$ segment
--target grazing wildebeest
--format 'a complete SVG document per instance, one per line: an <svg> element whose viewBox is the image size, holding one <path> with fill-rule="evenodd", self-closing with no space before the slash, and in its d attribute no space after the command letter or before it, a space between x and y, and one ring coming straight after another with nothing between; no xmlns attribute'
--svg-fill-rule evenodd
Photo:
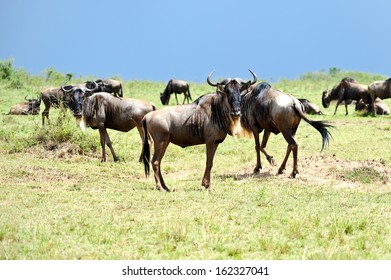
<svg viewBox="0 0 391 280"><path fill-rule="evenodd" d="M389 98L391 98L391 78L388 79L384 81L376 81L370 84L368 87L370 98L370 109L373 115L376 115L376 111L374 107L376 98L384 99Z"/></svg>
<svg viewBox="0 0 391 280"><path fill-rule="evenodd" d="M374 103L374 107L376 114L384 115L388 115L390 114L390 110L387 104L383 102L380 98L376 98ZM366 110L370 112L373 111L369 108L370 106L367 101L366 103L366 100L361 100L357 102L355 109L358 111L362 110Z"/></svg>
<svg viewBox="0 0 391 280"><path fill-rule="evenodd" d="M80 124L83 129L84 123L94 129L99 129L100 141L102 149L102 162L106 162L105 143L110 148L114 161L118 161L118 158L115 153L110 139L106 129L111 129L123 132L128 132L136 126L143 142L144 138L144 132L142 126L142 118L148 113L156 109L154 105L148 101L126 98L122 99L105 92L99 92L85 97L83 103L83 116ZM140 163L142 160L142 152L139 159Z"/></svg>
<svg viewBox="0 0 391 280"><path fill-rule="evenodd" d="M184 104L187 99L187 103L188 103L192 100L189 88L189 84L185 81L181 80L177 80L171 79L168 83L163 93L160 93L160 99L163 105L168 105L169 103L170 97L172 93L175 93L175 98L178 106L178 102L177 95L183 93L184 95L184 99L182 104Z"/></svg>
<svg viewBox="0 0 391 280"><path fill-rule="evenodd" d="M122 83L120 81L112 79L106 79L104 80L100 79L95 81L98 84L100 93L101 92L104 92L113 93L115 97L116 96L123 97Z"/></svg>
<svg viewBox="0 0 391 280"><path fill-rule="evenodd" d="M26 102L17 103L11 107L9 113L5 114L6 115L35 115L39 114L40 108L41 98L39 97L35 99L27 99L27 97L25 97Z"/></svg>
<svg viewBox="0 0 391 280"><path fill-rule="evenodd" d="M322 114L322 113L317 105L311 102L307 99L303 98L298 98L299 101L303 104L304 110L305 113L314 115L318 115Z"/></svg>
<svg viewBox="0 0 391 280"><path fill-rule="evenodd" d="M323 91L322 98L322 103L324 108L328 108L329 105L332 100L338 100L335 109L334 114L335 116L338 106L345 100L345 105L346 115L348 115L347 105L351 103L347 102L353 100L357 101L367 98L368 94L368 87L369 86L357 83L353 78L345 77L336 85L329 91Z"/></svg>
<svg viewBox="0 0 391 280"><path fill-rule="evenodd" d="M237 134L237 129L236 125L240 125L239 119L241 111L240 109L241 91L244 87L255 83L257 79L255 74L253 73L254 80L243 85L235 79L231 79L226 85L215 84L210 81L213 71L207 78L208 84L217 88L216 92L204 95L200 97L191 104L185 105L178 105L161 109L147 114L143 120L143 126L145 131L143 157L146 175L149 175L150 149L145 135L149 134L154 142L154 152L152 160L152 165L157 189L161 191L170 191L162 177L160 165L168 145L172 143L181 147L186 147L195 145L206 144L206 165L202 181L202 185L208 190L211 190L210 177L211 169L213 165L213 159L218 145L223 142L227 135L233 135Z"/></svg>
<svg viewBox="0 0 391 280"><path fill-rule="evenodd" d="M49 121L49 111L52 106L57 108L62 105L66 108L70 108L76 117L80 117L81 115L82 98L85 92L95 92L98 88L97 84L93 81L91 82L87 82L83 84L79 84L63 86L56 88L47 88L41 92L41 98L45 106L45 107L42 113L42 125L46 124L45 123L45 117ZM77 106L78 108L76 113L75 111ZM94 85L93 87L90 85Z"/></svg>
<svg viewBox="0 0 391 280"><path fill-rule="evenodd" d="M330 125L322 121L312 121L305 116L302 105L299 100L292 96L274 89L267 83L264 82L257 85L253 91L242 96L241 115L241 124L244 130L253 134L255 141L255 146L257 161L254 172L258 172L261 168L260 151L264 154L269 162L274 165L273 157L268 154L265 149L269 137L271 132L277 134L281 132L288 144L286 155L281 165L278 170L278 174L283 174L290 152L293 151L293 170L290 177L294 178L298 172L297 160L298 146L294 138L301 119L303 119L321 133L323 141L322 144L322 150L329 140L329 133L327 129ZM259 143L259 134L264 130L262 144Z"/></svg>

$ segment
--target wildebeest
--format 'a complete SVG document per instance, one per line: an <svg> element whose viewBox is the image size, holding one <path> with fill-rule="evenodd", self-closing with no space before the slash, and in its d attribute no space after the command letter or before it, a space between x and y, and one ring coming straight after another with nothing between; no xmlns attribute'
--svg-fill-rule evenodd
<svg viewBox="0 0 391 280"><path fill-rule="evenodd" d="M192 100L189 88L189 84L186 81L180 80L171 79L166 86L166 87L163 93L160 93L160 99L163 105L168 105L169 103L170 97L173 92L178 106L179 102L178 104L177 94L179 94L183 93L184 95L184 99L182 104L184 104L187 99L187 103L188 103Z"/></svg>
<svg viewBox="0 0 391 280"><path fill-rule="evenodd" d="M253 134L255 141L255 147L257 160L254 172L258 172L261 168L260 151L264 154L269 162L274 165L274 159L266 152L265 148L271 132L277 134L281 132L288 144L286 155L281 165L278 170L278 174L282 174L286 167L286 163L292 150L293 152L293 170L290 177L294 178L298 172L297 160L298 146L294 138L301 119L303 119L322 134L322 150L329 141L329 133L327 129L330 125L322 121L312 121L305 116L302 105L299 100L292 96L274 89L266 82L263 82L258 84L253 91L242 96L241 115L241 124L244 130ZM259 134L264 131L261 145L259 141Z"/></svg>
<svg viewBox="0 0 391 280"><path fill-rule="evenodd" d="M316 104L311 102L307 99L303 98L298 98L298 99L302 104L304 108L304 112L308 114L317 115L323 114L322 113L319 108Z"/></svg>
<svg viewBox="0 0 391 280"><path fill-rule="evenodd" d="M376 98L374 104L374 109L376 114L384 115L388 115L390 114L390 110L387 104L383 102L380 98ZM357 102L355 109L359 111L362 110L372 111L372 109L369 109L370 104L369 106L368 102L365 102L365 100L361 100Z"/></svg>
<svg viewBox="0 0 391 280"><path fill-rule="evenodd" d="M349 77L345 77L336 85L329 91L327 90L323 92L322 97L322 103L324 108L328 108L329 105L332 100L338 100L335 108L334 115L335 115L338 107L344 100L345 104L346 115L348 115L348 111L347 106L349 102L346 101L350 100L354 100L358 101L361 99L367 98L368 94L368 86L358 83L353 79Z"/></svg>
<svg viewBox="0 0 391 280"><path fill-rule="evenodd" d="M100 79L95 81L98 84L100 93L101 92L104 92L113 93L115 97L116 96L123 97L122 83L120 81L112 79L106 79L104 80Z"/></svg>
<svg viewBox="0 0 391 280"><path fill-rule="evenodd" d="M376 115L376 111L374 107L376 98L384 99L389 98L391 98L391 78L388 79L384 81L376 81L370 84L368 87L370 98L370 109L373 115Z"/></svg>
<svg viewBox="0 0 391 280"><path fill-rule="evenodd" d="M83 84L70 85L53 88L47 88L41 92L41 97L43 104L44 102L45 107L42 113L42 125L46 124L45 123L45 117L49 121L49 111L52 106L58 108L61 104L66 108L70 108L76 118L81 116L82 98L85 92L94 92L99 88L95 82L87 82ZM95 87L91 87L92 84Z"/></svg>
<svg viewBox="0 0 391 280"><path fill-rule="evenodd" d="M186 147L195 145L206 144L206 165L202 181L202 185L208 190L211 190L210 177L211 169L213 165L213 159L218 145L223 142L227 135L234 135L238 132L236 125L240 125L239 120L241 111L240 106L241 95L240 94L244 87L256 82L256 77L253 73L254 80L245 85L232 78L226 85L215 84L210 81L213 71L207 78L208 84L217 88L216 92L204 95L200 97L191 104L185 105L178 105L161 109L147 114L143 120L143 125L146 135L149 134L154 142L154 152L152 160L152 165L157 189L161 191L170 191L162 177L160 165L168 145L172 143L181 147ZM149 175L150 149L145 135L144 142L143 157L146 175Z"/></svg>
<svg viewBox="0 0 391 280"><path fill-rule="evenodd" d="M111 129L123 132L128 132L136 126L143 142L144 138L144 134L142 126L142 118L148 113L155 110L156 108L153 104L147 101L127 98L122 99L105 92L99 92L89 96L85 96L83 103L83 116L80 124L82 128L85 123L92 128L99 130L101 147L102 147L102 162L106 162L105 143L110 148L114 161L118 161L118 158L115 153L110 139L106 129ZM139 160L140 162L142 159L141 154Z"/></svg>
<svg viewBox="0 0 391 280"><path fill-rule="evenodd" d="M41 98L39 97L35 99L27 99L27 97L25 97L26 102L17 103L11 107L9 113L5 114L6 115L35 115L39 114L40 108Z"/></svg>

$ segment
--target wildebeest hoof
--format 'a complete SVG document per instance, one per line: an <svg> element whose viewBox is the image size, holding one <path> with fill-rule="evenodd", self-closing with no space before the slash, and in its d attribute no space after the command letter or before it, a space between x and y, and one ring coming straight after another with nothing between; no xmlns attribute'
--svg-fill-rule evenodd
<svg viewBox="0 0 391 280"><path fill-rule="evenodd" d="M282 168L279 169L277 174L279 175L280 174L284 174L285 170L285 168L280 169Z"/></svg>
<svg viewBox="0 0 391 280"><path fill-rule="evenodd" d="M275 166L276 164L275 160L274 160L273 156L269 156L271 157L267 157L267 159L272 166Z"/></svg>
<svg viewBox="0 0 391 280"><path fill-rule="evenodd" d="M295 170L290 174L289 178L290 178L294 179L299 172Z"/></svg>
<svg viewBox="0 0 391 280"><path fill-rule="evenodd" d="M255 174L259 173L261 168L255 167L253 171Z"/></svg>

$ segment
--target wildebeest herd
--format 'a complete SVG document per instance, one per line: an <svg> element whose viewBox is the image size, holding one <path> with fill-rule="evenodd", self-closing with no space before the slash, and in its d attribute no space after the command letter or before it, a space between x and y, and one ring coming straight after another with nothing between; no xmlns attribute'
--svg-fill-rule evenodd
<svg viewBox="0 0 391 280"><path fill-rule="evenodd" d="M149 175L151 163L157 190L170 191L163 179L160 166L161 162L169 143L184 147L206 144L206 165L201 184L208 190L212 190L210 178L214 155L219 144L223 142L227 135L251 135L255 138L256 161L254 172L258 172L262 168L260 156L260 151L265 155L270 164L275 164L274 158L265 151L270 134L282 134L288 145L285 157L277 173L282 174L285 170L287 161L291 152L293 153L293 169L289 177L295 178L298 173L298 146L295 140L295 134L302 118L322 135L322 151L329 141L329 129L332 125L324 121L310 120L306 114L322 114L318 106L306 99L300 99L275 89L266 82L257 83L257 75L250 70L253 77L249 80L238 78L226 78L219 82L211 82L213 72L208 75L206 83L215 88L214 92L203 95L190 104L192 100L188 82L180 80L170 80L160 98L163 105L168 105L171 94L175 94L177 105L157 109L154 104L146 100L123 98L122 83L116 80L95 80L79 84L65 85L55 88L48 88L42 91L38 98L26 100L11 107L9 114L24 115L39 114L41 101L45 107L42 113L42 125L45 125L45 118L49 123L49 111L51 107L63 106L70 109L75 117L81 120L80 125L83 129L88 126L99 131L102 151L102 162L106 161L105 145L109 146L114 162L118 160L106 129L110 129L127 132L137 126L142 142L139 161L144 163L145 174ZM354 79L346 77L330 90L325 90L322 95L322 104L326 109L334 99L338 101L334 113L340 104L344 104L348 115L347 105L354 102L356 110L365 110L372 114L389 114L389 109L382 99L391 98L391 79L374 82L368 86L357 83ZM177 94L184 94L183 104L178 106ZM259 134L264 131L262 142L259 141ZM155 149L151 160L151 146Z"/></svg>

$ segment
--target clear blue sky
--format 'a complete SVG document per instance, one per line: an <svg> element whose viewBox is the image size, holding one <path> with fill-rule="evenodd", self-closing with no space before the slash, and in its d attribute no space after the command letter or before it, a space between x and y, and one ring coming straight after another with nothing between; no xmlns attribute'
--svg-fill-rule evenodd
<svg viewBox="0 0 391 280"><path fill-rule="evenodd" d="M186 1L175 0L153 1L148 0L110 1L70 0L64 1L36 0L32 1L12 0L0 0L0 60L13 58L15 67L24 69L34 75L41 74L50 67L63 73L104 78L116 75L125 80L141 80L164 81L174 78L203 83L210 71L216 69L216 77L249 77L248 67L256 72L259 78L265 80L285 78L294 79L305 73L335 67L345 70L363 71L391 76L391 0L356 1L352 0L333 0L321 1L299 0L294 1L264 0L219 1L207 0Z"/></svg>

